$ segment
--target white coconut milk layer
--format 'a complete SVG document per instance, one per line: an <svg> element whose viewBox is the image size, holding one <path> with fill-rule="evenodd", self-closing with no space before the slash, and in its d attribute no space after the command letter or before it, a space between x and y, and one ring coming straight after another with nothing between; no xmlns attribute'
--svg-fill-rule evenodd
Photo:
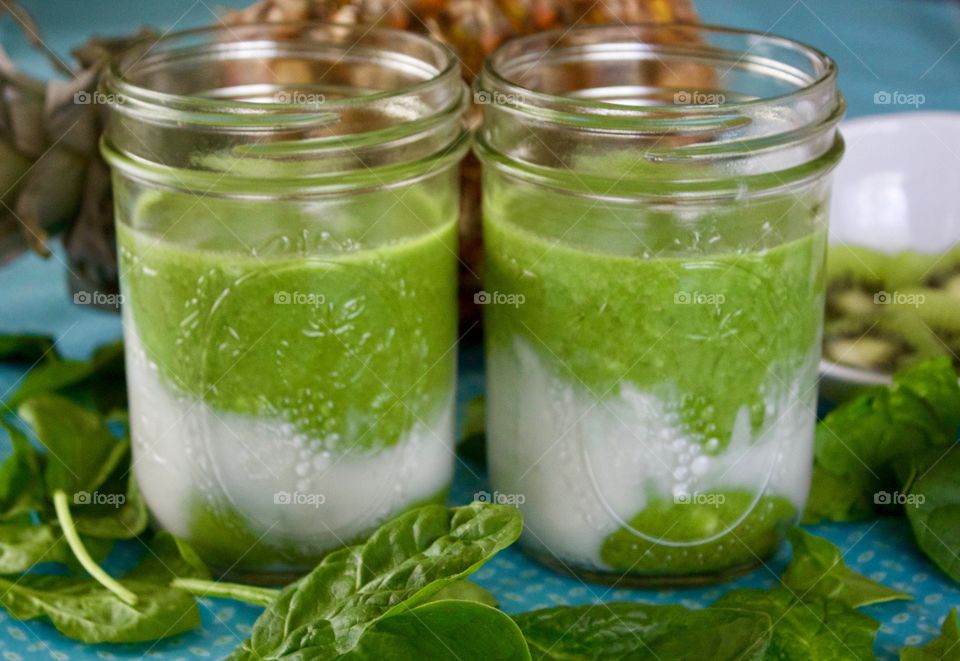
<svg viewBox="0 0 960 661"><path fill-rule="evenodd" d="M191 512L199 502L224 502L241 515L249 533L272 543L313 552L351 542L391 516L447 489L453 473L454 399L452 393L448 404L430 420L419 420L397 444L381 449L338 453L315 450L315 444L286 421L220 411L199 400L173 392L160 378L158 366L148 359L129 315L125 315L125 336L130 417L136 478L154 517L166 529L189 540L197 531L191 529ZM216 531L201 531L210 538L216 540Z"/></svg>
<svg viewBox="0 0 960 661"><path fill-rule="evenodd" d="M561 376L527 341L517 336L511 347L495 349L488 358L487 435L492 486L500 494L522 496L526 544L574 565L605 570L599 555L604 538L622 527L653 498L682 499L729 489L785 497L801 512L809 491L815 419L815 352L789 383L768 383L765 391L771 394L765 403L769 424L754 435L746 405L739 411L729 443L721 452L712 454L684 432L677 414L660 398L624 382L616 396L598 401L586 387Z"/></svg>

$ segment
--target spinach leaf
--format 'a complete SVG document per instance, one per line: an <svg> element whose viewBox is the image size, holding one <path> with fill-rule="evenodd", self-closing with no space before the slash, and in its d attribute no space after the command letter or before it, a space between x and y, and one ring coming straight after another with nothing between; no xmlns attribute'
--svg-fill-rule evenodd
<svg viewBox="0 0 960 661"><path fill-rule="evenodd" d="M68 563L73 556L60 531L53 526L44 524L36 525L29 521L22 522L10 522L0 523L0 574L18 574L26 571L38 564L44 562Z"/></svg>
<svg viewBox="0 0 960 661"><path fill-rule="evenodd" d="M895 486L895 460L930 448L945 447L956 441L960 418L960 389L954 369L948 358L936 358L919 364L896 375L891 386L871 390L840 406L825 417L817 427L815 453L817 468L811 499L818 511L811 511L806 520L829 517L838 512L843 519L847 512L859 512L865 502L871 502L878 490ZM825 508L823 504L838 496L844 501ZM838 489L838 483L847 481L847 489Z"/></svg>
<svg viewBox="0 0 960 661"><path fill-rule="evenodd" d="M7 405L12 408L35 396L50 393L59 393L83 400L104 412L114 408L123 408L126 404L123 351L123 342L115 342L98 348L90 360L54 360L35 366L23 378L18 389L9 398Z"/></svg>
<svg viewBox="0 0 960 661"><path fill-rule="evenodd" d="M7 520L25 513L42 509L44 498L42 479L41 457L31 445L25 434L0 418L0 424L7 432L13 448L12 452L0 466L0 520Z"/></svg>
<svg viewBox="0 0 960 661"><path fill-rule="evenodd" d="M511 618L497 609L476 602L452 600L441 600L427 603L382 619L371 626L361 638L354 649L336 658L343 661L408 661L412 659L428 659L433 661L522 661L531 659L527 645L517 626Z"/></svg>
<svg viewBox="0 0 960 661"><path fill-rule="evenodd" d="M44 523L35 523L27 516L22 519L0 523L0 575L20 574L42 563L58 563L63 564L74 570L80 569L80 565L66 541L62 532L57 526ZM102 561L108 554L112 544L105 540L85 539L84 544L95 561Z"/></svg>
<svg viewBox="0 0 960 661"><path fill-rule="evenodd" d="M60 358L54 348L53 337L33 334L2 334L0 338L0 361L32 364L44 360L55 360Z"/></svg>
<svg viewBox="0 0 960 661"><path fill-rule="evenodd" d="M182 540L167 532L163 531L157 533L147 546L143 561L126 574L125 579L155 582L159 584L169 584L176 579L183 578L210 580L211 576L209 570L192 547Z"/></svg>
<svg viewBox="0 0 960 661"><path fill-rule="evenodd" d="M522 520L518 510L508 506L473 503L463 507L449 509L438 505L430 505L410 511L383 525L365 543L332 552L308 575L284 589L276 600L255 623L251 636L231 658L236 659L275 659L297 654L302 658L329 658L353 650L365 631L377 621L419 605L447 585L470 574L491 557L517 539L522 529Z"/></svg>
<svg viewBox="0 0 960 661"><path fill-rule="evenodd" d="M82 535L102 539L131 539L143 533L147 528L149 521L149 515L135 478L129 472L129 463L123 460L113 477L95 494L80 494L95 502L85 504L75 499L74 513L76 528Z"/></svg>
<svg viewBox="0 0 960 661"><path fill-rule="evenodd" d="M102 417L95 412L84 408L59 395L43 394L28 400L19 407L18 413L32 428L39 441L48 449L48 455L44 472L44 481L49 495L58 490L64 491L74 500L80 500L103 484L127 454L129 449L129 441L118 441L110 431Z"/></svg>
<svg viewBox="0 0 960 661"><path fill-rule="evenodd" d="M945 452L931 451L914 457L908 469L904 464L901 474L905 479L908 501L905 510L918 546L934 563L955 581L960 582L960 489L957 484L960 473L960 446L956 445ZM912 475L912 479L906 479L908 473Z"/></svg>
<svg viewBox="0 0 960 661"><path fill-rule="evenodd" d="M88 643L111 642L137 642L157 640L192 629L200 624L199 612L192 596L183 591L159 586L155 583L132 580L124 582L124 586L138 597L135 605L129 605L92 579L60 576L26 575L14 581L0 578L0 603L15 619L24 620L46 618L65 636Z"/></svg>
<svg viewBox="0 0 960 661"><path fill-rule="evenodd" d="M891 386L868 392L842 405L827 415L818 427L816 442L816 458L820 466L837 476L858 475L868 472L879 478L892 475L891 459L929 447L944 447L956 441L960 418L960 390L954 369L947 358L937 358L920 364L896 375Z"/></svg>
<svg viewBox="0 0 960 661"><path fill-rule="evenodd" d="M851 607L857 607L900 599L911 599L910 595L896 591L873 581L847 567L838 548L827 540L810 534L798 528L794 528L787 532L793 548L793 556L781 579L784 584L801 598L819 597L839 601Z"/></svg>
<svg viewBox="0 0 960 661"><path fill-rule="evenodd" d="M839 522L851 522L867 520L875 517L875 505L873 495L873 481L864 479L861 473L840 478L818 465L814 465L810 493L803 516L803 524L814 524L824 520Z"/></svg>
<svg viewBox="0 0 960 661"><path fill-rule="evenodd" d="M66 388L82 382L91 375L91 366L89 361L69 359L64 359L38 365L25 374L18 388L7 400L7 405L12 408L29 399L38 395L60 391Z"/></svg>
<svg viewBox="0 0 960 661"><path fill-rule="evenodd" d="M498 603L494 595L484 588L467 579L462 579L454 582L447 585L431 597L428 601L454 600L469 601L479 603L493 607L497 607Z"/></svg>
<svg viewBox="0 0 960 661"><path fill-rule="evenodd" d="M639 603L611 603L588 606L548 608L514 616L535 658L547 661L586 661L596 659L656 660L661 659L699 661L703 659L762 660L770 639L771 619L765 613L719 608L692 610L676 605L651 605Z"/></svg>
<svg viewBox="0 0 960 661"><path fill-rule="evenodd" d="M157 640L195 628L201 622L194 598L187 592L170 586L179 577L209 579L209 572L193 550L183 542L167 533L159 533L148 546L143 560L121 579L122 586L137 596L135 604L127 603L97 581L87 578L37 575L26 575L14 580L0 579L0 602L14 618L22 620L46 618L64 635L87 643L108 642L137 642Z"/></svg>
<svg viewBox="0 0 960 661"><path fill-rule="evenodd" d="M837 659L854 660L874 659L874 640L879 626L878 622L839 601L819 598L799 600L785 587L771 590L733 590L722 597L712 606L767 614L773 622L771 639L765 658L780 661L833 661Z"/></svg>
<svg viewBox="0 0 960 661"><path fill-rule="evenodd" d="M953 608L946 618L941 630L941 635L922 647L909 647L902 649L900 657L901 661L960 661L960 622L958 622L958 615L957 608Z"/></svg>

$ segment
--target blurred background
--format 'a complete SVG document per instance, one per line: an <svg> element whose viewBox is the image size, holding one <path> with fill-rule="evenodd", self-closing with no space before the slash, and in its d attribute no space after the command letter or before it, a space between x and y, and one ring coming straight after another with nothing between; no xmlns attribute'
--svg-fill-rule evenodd
<svg viewBox="0 0 960 661"><path fill-rule="evenodd" d="M828 53L840 66L840 87L847 96L850 116L902 111L902 107L872 103L875 92L889 90L924 94L924 109L957 109L960 104L960 86L956 83L960 57L960 3L950 0L699 0L694 4L703 22L778 34L806 42ZM133 34L142 26L151 26L165 32L215 23L225 10L243 8L252 3L243 1L166 0L162 2L142 2L118 0L86 0L79 2L48 0L23 0L23 4L42 29L44 40L68 62L70 49L92 35L112 36ZM52 69L42 56L29 47L9 15L0 21L0 43L27 71L40 76L50 75Z"/></svg>

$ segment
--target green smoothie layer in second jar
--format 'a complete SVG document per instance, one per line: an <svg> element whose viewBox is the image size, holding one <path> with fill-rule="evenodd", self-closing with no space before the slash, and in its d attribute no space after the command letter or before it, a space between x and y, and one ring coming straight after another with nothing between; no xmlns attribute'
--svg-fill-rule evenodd
<svg viewBox="0 0 960 661"><path fill-rule="evenodd" d="M485 308L491 397L489 427L493 485L498 491L524 493L529 545L588 570L617 570L648 575L704 575L741 567L769 554L804 504L808 484L815 390L813 386L821 317L825 239L819 208L793 196L715 206L685 219L649 206L636 211L601 202L582 207L555 191L544 194L498 188L492 177L485 214L486 286L492 303Z"/></svg>

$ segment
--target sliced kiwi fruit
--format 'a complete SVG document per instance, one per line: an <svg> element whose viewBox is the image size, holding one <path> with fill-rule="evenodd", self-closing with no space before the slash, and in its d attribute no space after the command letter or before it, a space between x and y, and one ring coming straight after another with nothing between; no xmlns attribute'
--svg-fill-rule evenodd
<svg viewBox="0 0 960 661"><path fill-rule="evenodd" d="M960 300L960 244L941 256L925 275L922 284L926 287L942 291L954 298Z"/></svg>
<svg viewBox="0 0 960 661"><path fill-rule="evenodd" d="M908 250L891 256L866 248L832 244L828 252L826 322L824 334L824 358L840 364L880 372L891 372L929 357L948 355L960 371L960 243L943 254L927 254Z"/></svg>
<svg viewBox="0 0 960 661"><path fill-rule="evenodd" d="M890 256L866 248L836 244L829 247L827 261L827 281L826 314L828 320L868 316L872 315L876 312L875 296L886 287L884 276Z"/></svg>
<svg viewBox="0 0 960 661"><path fill-rule="evenodd" d="M848 366L884 373L893 371L934 356L945 355L949 352L913 310L900 310L895 304L876 314L838 319L827 323L824 333L824 357L829 361Z"/></svg>
<svg viewBox="0 0 960 661"><path fill-rule="evenodd" d="M920 253L910 250L889 256L884 275L885 289L889 291L921 286L924 280L934 267L941 256L937 254Z"/></svg>
<svg viewBox="0 0 960 661"><path fill-rule="evenodd" d="M960 368L960 315L960 299L943 289L914 288L898 291L891 305L892 310L915 314L918 319L938 340L944 353L950 355L955 365Z"/></svg>

